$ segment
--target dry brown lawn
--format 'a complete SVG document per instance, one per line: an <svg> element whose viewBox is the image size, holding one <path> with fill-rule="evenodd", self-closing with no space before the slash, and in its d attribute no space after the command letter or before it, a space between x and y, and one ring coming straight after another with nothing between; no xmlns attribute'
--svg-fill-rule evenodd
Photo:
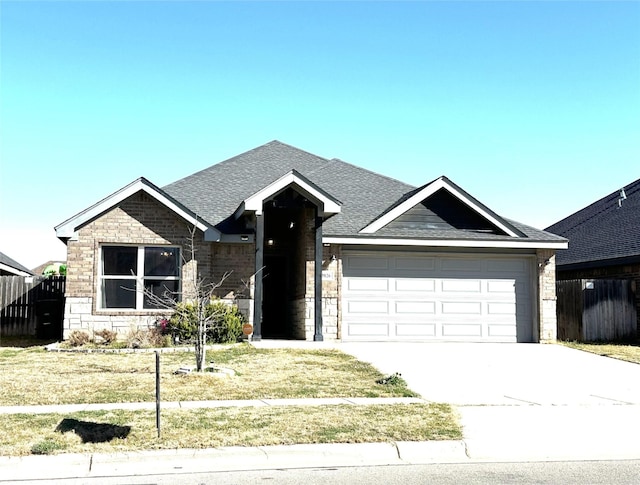
<svg viewBox="0 0 640 485"><path fill-rule="evenodd" d="M589 343L567 342L560 342L564 345L573 348L609 357L634 363L640 364L640 345L622 344L607 344Z"/></svg>
<svg viewBox="0 0 640 485"><path fill-rule="evenodd" d="M461 439L461 429L449 405L443 404L399 404L393 405L353 406L346 405L310 407L229 408L162 411L161 438L157 437L154 411L111 411L74 413L71 417L58 414L34 415L0 415L0 455L23 455L33 453L45 454L76 452L112 452L151 449L203 448L226 446L255 446L309 443L346 443Z"/></svg>
<svg viewBox="0 0 640 485"><path fill-rule="evenodd" d="M416 395L402 384L394 386L375 384L382 374L373 367L339 351L331 350L259 349L246 344L222 347L207 352L207 359L217 365L233 369L237 375L226 379L209 373L178 375L173 373L180 367L194 365L193 353L161 353L161 399L165 401L324 397L391 397ZM49 352L35 348L0 348L0 405L146 402L155 400L155 353L75 353Z"/></svg>

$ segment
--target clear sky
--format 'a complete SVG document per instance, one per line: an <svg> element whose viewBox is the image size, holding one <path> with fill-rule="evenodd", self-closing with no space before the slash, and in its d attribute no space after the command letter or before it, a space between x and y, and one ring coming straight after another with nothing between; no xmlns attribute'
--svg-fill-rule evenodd
<svg viewBox="0 0 640 485"><path fill-rule="evenodd" d="M142 175L159 187L274 139L328 158L338 158L418 186L444 174L498 214L542 229L640 177L640 1L529 1L300 2L6 1L0 1L0 105L1 111L0 250L28 267L65 256L65 246L56 239L53 227Z"/></svg>

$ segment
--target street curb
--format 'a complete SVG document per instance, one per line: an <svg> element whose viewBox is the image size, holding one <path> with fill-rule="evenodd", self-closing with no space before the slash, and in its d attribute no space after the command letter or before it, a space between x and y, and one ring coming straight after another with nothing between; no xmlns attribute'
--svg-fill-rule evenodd
<svg viewBox="0 0 640 485"><path fill-rule="evenodd" d="M368 466L468 462L463 441L429 441L423 442L368 443L282 445L258 447L227 447L211 449L189 449L146 451L106 454L67 454L40 456L0 457L0 482L18 480L80 478L110 476L139 476L146 475L228 471L339 466Z"/></svg>

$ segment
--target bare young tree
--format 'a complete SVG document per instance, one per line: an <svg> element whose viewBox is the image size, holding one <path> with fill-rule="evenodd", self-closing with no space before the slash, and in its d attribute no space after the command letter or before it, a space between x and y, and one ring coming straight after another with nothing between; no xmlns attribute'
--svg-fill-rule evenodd
<svg viewBox="0 0 640 485"><path fill-rule="evenodd" d="M151 305L157 308L165 309L173 314L183 318L188 321L195 313L196 325L196 336L194 344L195 348L196 370L201 373L204 369L207 339L207 333L211 325L221 316L211 309L210 304L214 298L215 292L232 273L227 271L217 280L213 282L201 275L197 267L196 226L189 229L187 249L190 259L181 254L182 265L187 269L183 272L182 287L180 291L171 291L165 286L163 291L159 294L147 288L142 289L144 296ZM181 302L190 304L190 308L185 305L180 305Z"/></svg>

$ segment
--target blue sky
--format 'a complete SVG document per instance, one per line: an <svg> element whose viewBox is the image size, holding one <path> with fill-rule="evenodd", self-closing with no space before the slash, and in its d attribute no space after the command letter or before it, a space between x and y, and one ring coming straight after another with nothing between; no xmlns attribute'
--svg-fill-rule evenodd
<svg viewBox="0 0 640 485"><path fill-rule="evenodd" d="M640 177L640 2L461 1L439 2L270 2L0 1L0 250L29 267L65 256L65 246L55 239L54 226L142 175L161 186L274 139L328 158L335 157L418 186L444 174L501 215L541 229Z"/></svg>

